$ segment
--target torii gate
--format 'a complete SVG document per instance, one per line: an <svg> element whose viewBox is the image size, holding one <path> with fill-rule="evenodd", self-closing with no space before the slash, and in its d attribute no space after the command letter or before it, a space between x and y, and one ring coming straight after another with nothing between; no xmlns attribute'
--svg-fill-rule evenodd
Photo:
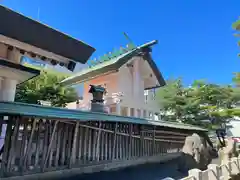
<svg viewBox="0 0 240 180"><path fill-rule="evenodd" d="M31 68L22 66L20 63L22 56L28 56L33 59L37 59L54 65L58 64L67 68L68 70L73 71L75 67L76 63L80 63L85 64L86 62L95 50L94 48L80 41L36 21L24 16L5 7L0 5L0 76L0 101L14 101L16 88L16 85L40 74L39 71ZM6 126L4 126L0 132L2 137L0 140L0 150L3 142L1 142L5 135Z"/></svg>

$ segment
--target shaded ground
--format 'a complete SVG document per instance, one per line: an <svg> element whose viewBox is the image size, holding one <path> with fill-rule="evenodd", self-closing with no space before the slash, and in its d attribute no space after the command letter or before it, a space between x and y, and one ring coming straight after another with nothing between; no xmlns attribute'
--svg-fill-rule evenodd
<svg viewBox="0 0 240 180"><path fill-rule="evenodd" d="M164 163L147 164L134 167L131 167L115 171L101 172L90 174L85 174L69 178L65 178L61 180L65 180L68 179L75 180L136 180L160 180L167 177L171 177L175 179L178 179L186 176L186 174L184 175L177 171L177 165L175 160L162 164Z"/></svg>
<svg viewBox="0 0 240 180"><path fill-rule="evenodd" d="M63 178L60 180L65 180L69 179L74 180L136 180L160 180L167 177L170 177L177 180L187 176L187 174L183 174L178 171L177 170L177 165L176 160L172 160L172 161L165 163L146 164L134 167L130 167L128 168L115 171L101 172L90 174L85 174L68 178ZM211 163L218 164L219 164L219 160L218 159L214 159Z"/></svg>

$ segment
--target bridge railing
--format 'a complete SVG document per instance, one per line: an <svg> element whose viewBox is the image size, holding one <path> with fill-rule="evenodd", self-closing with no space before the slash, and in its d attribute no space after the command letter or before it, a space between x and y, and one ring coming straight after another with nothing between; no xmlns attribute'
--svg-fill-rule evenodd
<svg viewBox="0 0 240 180"><path fill-rule="evenodd" d="M77 169L75 173L84 173L105 170L156 161L158 162L168 157L176 157L183 145L185 137L192 133L193 127L189 127L177 125L169 123L149 121L145 119L118 116L101 113L86 112L61 108L55 108L36 105L32 105L20 103L0 102L0 130L6 125L6 135L5 135L3 152L0 151L0 177L6 177L24 175L70 169Z"/></svg>
<svg viewBox="0 0 240 180"><path fill-rule="evenodd" d="M228 163L226 164L221 165L213 164L208 165L208 169L204 171L202 171L198 169L193 169L189 171L189 176L182 179L180 180L228 180L233 178L240 174L240 155L239 157L235 157L230 159Z"/></svg>

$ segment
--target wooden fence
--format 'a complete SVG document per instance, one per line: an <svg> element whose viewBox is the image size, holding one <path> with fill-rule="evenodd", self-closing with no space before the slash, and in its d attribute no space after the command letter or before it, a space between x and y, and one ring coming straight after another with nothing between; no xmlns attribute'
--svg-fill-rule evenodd
<svg viewBox="0 0 240 180"><path fill-rule="evenodd" d="M36 174L74 169L79 173L94 172L113 168L130 166L153 161L158 162L164 158L176 154L178 154L184 143L185 137L195 132L204 132L204 130L189 126L163 122L156 122L143 119L111 115L100 113L84 112L59 108L55 108L17 103L0 102L0 132L3 126L7 126L3 151L0 155L0 178ZM7 120L3 117L7 117Z"/></svg>

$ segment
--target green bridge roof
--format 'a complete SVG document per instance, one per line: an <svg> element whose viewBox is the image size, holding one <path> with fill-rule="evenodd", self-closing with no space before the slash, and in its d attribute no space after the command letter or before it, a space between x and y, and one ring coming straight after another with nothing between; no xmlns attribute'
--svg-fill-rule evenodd
<svg viewBox="0 0 240 180"><path fill-rule="evenodd" d="M110 114L100 113L87 111L75 110L64 108L60 108L45 106L29 104L24 103L12 102L4 102L0 101L0 114L3 115L18 115L36 117L56 119L72 120L81 121L104 121L115 122L132 123L139 124L152 125L166 127L171 128L191 130L202 131L207 131L207 130L199 127L186 124L176 123L175 122L157 121L140 118L121 116L114 115Z"/></svg>

